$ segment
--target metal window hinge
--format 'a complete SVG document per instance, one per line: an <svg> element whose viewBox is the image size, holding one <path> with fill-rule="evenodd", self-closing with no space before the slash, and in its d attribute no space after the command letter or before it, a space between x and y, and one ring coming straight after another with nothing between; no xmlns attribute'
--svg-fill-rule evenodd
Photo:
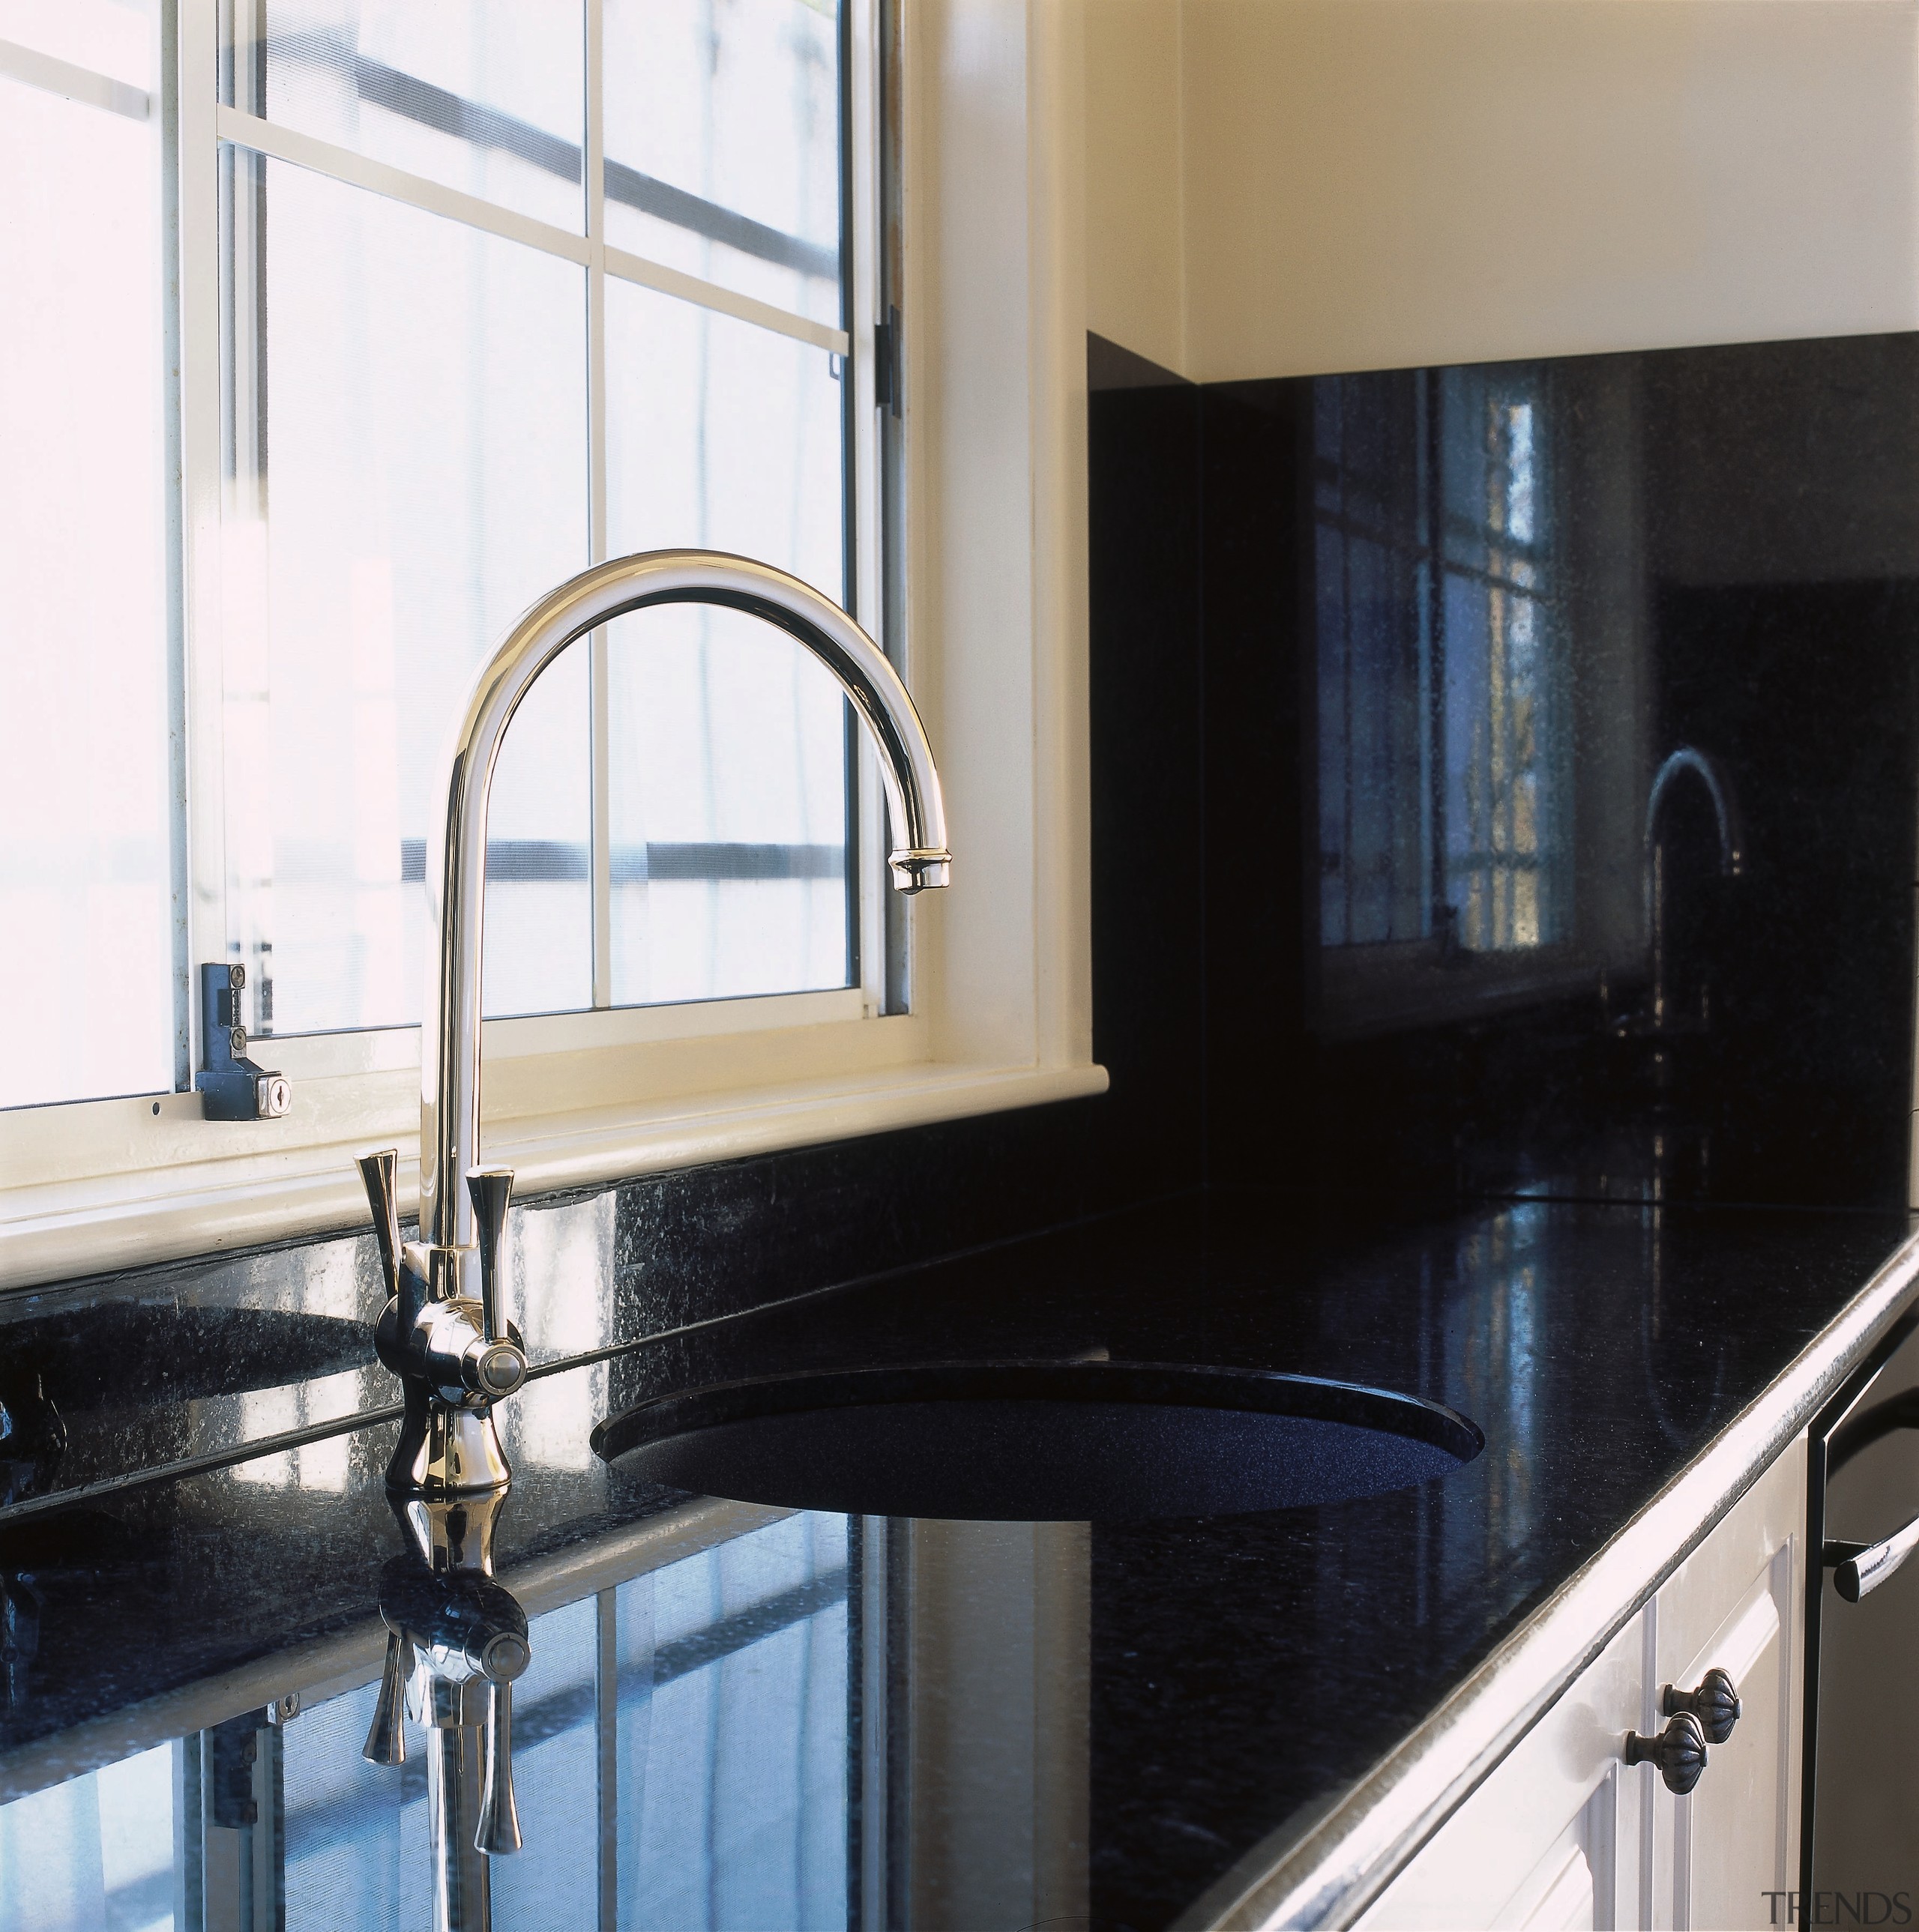
<svg viewBox="0 0 1919 1932"><path fill-rule="evenodd" d="M898 418L902 415L904 390L903 347L899 311L896 306L889 306L885 320L876 324L874 330L875 405Z"/></svg>
<svg viewBox="0 0 1919 1932"><path fill-rule="evenodd" d="M204 964L200 968L201 1015L206 1066L195 1077L194 1087L203 1096L205 1117L209 1120L245 1120L283 1118L290 1110L290 1084L284 1073L259 1067L248 1055L248 1036L242 1018L240 997L245 985L245 969L242 964Z"/></svg>

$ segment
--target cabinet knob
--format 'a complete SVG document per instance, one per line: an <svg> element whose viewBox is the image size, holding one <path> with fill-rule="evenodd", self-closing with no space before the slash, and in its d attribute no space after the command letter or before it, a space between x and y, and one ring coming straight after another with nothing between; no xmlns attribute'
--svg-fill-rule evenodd
<svg viewBox="0 0 1919 1932"><path fill-rule="evenodd" d="M1673 1715L1662 1732L1650 1738L1635 1732L1628 1733L1622 1755L1627 1765L1648 1762L1656 1765L1667 1788L1680 1796L1692 1792L1707 1766L1708 1754L1705 1736L1698 1718L1688 1711Z"/></svg>
<svg viewBox="0 0 1919 1932"><path fill-rule="evenodd" d="M1662 1693L1662 1713L1668 1717L1689 1712L1697 1718L1707 1744L1720 1744L1728 1742L1741 1714L1740 1701L1734 1683L1725 1671L1716 1666L1706 1672L1697 1687L1689 1692L1668 1684Z"/></svg>

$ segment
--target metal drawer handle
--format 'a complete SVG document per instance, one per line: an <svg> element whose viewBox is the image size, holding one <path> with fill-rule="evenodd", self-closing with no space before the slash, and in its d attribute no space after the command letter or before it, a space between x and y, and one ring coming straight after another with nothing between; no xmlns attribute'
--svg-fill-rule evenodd
<svg viewBox="0 0 1919 1932"><path fill-rule="evenodd" d="M1826 1543L1822 1554L1824 1564L1834 1568L1834 1585L1842 1599L1854 1604L1890 1577L1919 1545L1919 1517L1916 1517L1890 1537L1871 1546L1835 1540Z"/></svg>

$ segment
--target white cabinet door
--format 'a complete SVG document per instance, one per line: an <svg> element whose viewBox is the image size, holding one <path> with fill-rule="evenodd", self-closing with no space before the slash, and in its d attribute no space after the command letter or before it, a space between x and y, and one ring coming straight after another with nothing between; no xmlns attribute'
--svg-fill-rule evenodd
<svg viewBox="0 0 1919 1932"><path fill-rule="evenodd" d="M1797 1882L1805 1452L1803 1438L1774 1463L1444 1826L1401 1871L1357 1923L1371 1932L1398 1928L1704 1928L1764 1927L1774 1922L1767 1893L1786 1892ZM1620 1756L1629 1732L1655 1734L1669 1721L1660 1707L1665 1685L1690 1690L1714 1666L1731 1676L1743 1706L1731 1738L1710 1748L1706 1768L1692 1795L1676 1798L1650 1764L1628 1768Z"/></svg>
<svg viewBox="0 0 1919 1932"><path fill-rule="evenodd" d="M1618 1759L1622 1737L1638 1721L1645 1643L1641 1618L1635 1618L1579 1677L1356 1922L1370 1932L1397 1928L1538 1928L1594 1932L1638 1924L1639 1830L1637 1812L1623 1802L1637 1778Z"/></svg>
<svg viewBox="0 0 1919 1932"><path fill-rule="evenodd" d="M1796 1886L1799 1816L1799 1766L1805 1454L1802 1440L1783 1455L1659 1590L1655 1604L1654 1702L1665 1685L1692 1689L1714 1667L1725 1670L1739 1692L1742 1712L1729 1739L1709 1747L1707 1765L1693 1792L1681 1798L1659 1788L1653 1795L1653 1924L1686 1932L1692 1928L1743 1928L1769 1925L1776 1903L1766 1897ZM1665 1723L1664 1716L1649 1710L1649 1726Z"/></svg>

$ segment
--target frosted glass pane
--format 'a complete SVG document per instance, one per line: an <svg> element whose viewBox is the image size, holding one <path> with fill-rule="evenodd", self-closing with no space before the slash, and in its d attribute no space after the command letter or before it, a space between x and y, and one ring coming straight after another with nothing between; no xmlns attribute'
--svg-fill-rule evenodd
<svg viewBox="0 0 1919 1932"><path fill-rule="evenodd" d="M144 90L154 86L158 53L157 0L0 0L0 38Z"/></svg>
<svg viewBox="0 0 1919 1932"><path fill-rule="evenodd" d="M171 1088L173 1077L162 395L158 128L0 79L0 1010L18 1017L45 1010L50 975L59 976L62 1023L14 1024L0 1062L0 1106Z"/></svg>
<svg viewBox="0 0 1919 1932"><path fill-rule="evenodd" d="M837 0L605 0L604 20L607 235L614 244L833 325L840 322L840 76Z"/></svg>
<svg viewBox="0 0 1919 1932"><path fill-rule="evenodd" d="M237 235L266 234L264 266L242 247L229 294L234 344L233 473L223 536L230 941L249 968L257 1031L284 1033L414 1022L419 1016L425 943L422 880L434 766L475 666L527 603L587 559L584 272L572 265L294 168L239 154L231 172ZM496 852L486 915L488 1011L562 1010L590 1003L588 736L584 655L575 650L535 687L509 734L497 773L489 834Z"/></svg>
<svg viewBox="0 0 1919 1932"><path fill-rule="evenodd" d="M284 1808L284 1932L387 1932L387 1928L422 1924L422 1919L403 1918L401 1906L406 1889L424 1890L404 1854L416 1864L426 1836L419 1793L404 1789L404 1774L365 1762L360 1751L374 1712L378 1681L359 1690L309 1707L283 1732L281 1784ZM410 1810L421 1845L403 1844L403 1818Z"/></svg>
<svg viewBox="0 0 1919 1932"><path fill-rule="evenodd" d="M578 0L233 0L233 28L224 91L230 104L407 170L566 228L583 232L584 16Z"/></svg>
<svg viewBox="0 0 1919 1932"><path fill-rule="evenodd" d="M621 1005L798 990L848 984L847 759L844 703L830 677L790 638L740 613L677 606L621 620L609 632L613 997ZM824 351L629 284L609 283L607 292L609 543L614 553L683 544L734 550L782 565L836 597L842 580L843 500L839 386Z"/></svg>

